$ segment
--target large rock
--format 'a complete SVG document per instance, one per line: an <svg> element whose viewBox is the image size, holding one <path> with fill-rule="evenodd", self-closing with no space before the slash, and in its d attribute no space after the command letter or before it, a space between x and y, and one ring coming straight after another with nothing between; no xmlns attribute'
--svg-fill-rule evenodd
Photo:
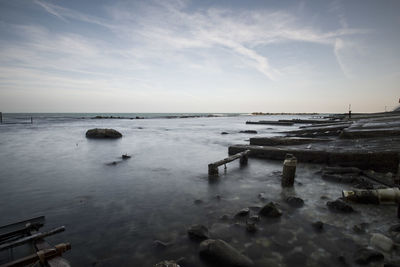
<svg viewBox="0 0 400 267"><path fill-rule="evenodd" d="M354 261L359 264L363 264L364 265L369 263L373 261L380 261L384 260L384 255L381 253L375 250L368 248L362 248L358 250L357 250L354 256Z"/></svg>
<svg viewBox="0 0 400 267"><path fill-rule="evenodd" d="M187 232L190 239L191 238L193 240L200 240L208 239L209 237L209 232L207 227L203 225L196 225L198 224L190 226Z"/></svg>
<svg viewBox="0 0 400 267"><path fill-rule="evenodd" d="M259 212L260 215L266 217L273 218L277 218L281 216L282 215L282 211L278 208L274 202L270 202L264 206Z"/></svg>
<svg viewBox="0 0 400 267"><path fill-rule="evenodd" d="M86 136L87 138L104 139L112 139L121 138L122 136L123 135L119 132L113 129L106 129L94 128L96 129L91 129L86 132Z"/></svg>
<svg viewBox="0 0 400 267"><path fill-rule="evenodd" d="M208 239L202 242L201 241L199 252L200 256L206 260L216 264L219 266L246 267L253 266L253 262L247 257L240 253L240 252L224 241L219 239L215 240L211 239Z"/></svg>

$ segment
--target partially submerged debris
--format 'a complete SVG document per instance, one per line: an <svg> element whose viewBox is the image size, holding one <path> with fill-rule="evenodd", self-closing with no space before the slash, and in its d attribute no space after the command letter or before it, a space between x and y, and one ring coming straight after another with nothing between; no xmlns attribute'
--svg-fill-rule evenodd
<svg viewBox="0 0 400 267"><path fill-rule="evenodd" d="M384 188L386 189L363 190L342 190L342 194L345 199L360 203L367 204L396 204L400 202L400 192L399 188Z"/></svg>

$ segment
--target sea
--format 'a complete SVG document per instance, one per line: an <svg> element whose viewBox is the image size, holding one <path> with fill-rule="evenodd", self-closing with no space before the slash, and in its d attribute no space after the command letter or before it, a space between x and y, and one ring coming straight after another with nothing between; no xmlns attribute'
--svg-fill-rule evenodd
<svg viewBox="0 0 400 267"><path fill-rule="evenodd" d="M336 266L339 252L348 257L346 253L355 247L354 241L345 234L352 229L347 224L348 220L328 212L325 206L326 199L338 198L343 187L334 184L328 185L315 175L321 166L300 164L296 178L295 191L285 192L280 185L280 174L283 162L250 158L247 166L240 166L238 160L219 167L219 178L208 177L208 164L226 158L230 144L249 144L249 138L259 136L267 137L283 135L283 131L295 129L299 126L249 125L246 121L312 118L312 115L286 115L212 114L156 113L108 114L104 113L12 114L3 114L3 122L0 126L0 226L42 215L46 217L45 231L60 226L66 226L65 232L45 239L53 244L71 242L72 249L63 255L74 266L152 266L163 260L179 260L182 266L213 266L199 258L198 252L199 242L188 239L187 230L193 224L202 224L208 228L211 237L223 239L253 260L257 266ZM256 233L247 233L246 222L233 216L242 209L250 207L250 214L256 214L260 207L270 201L281 203L284 214L279 221L260 221ZM122 133L123 137L116 140L94 140L85 138L86 131L93 128L112 128ZM287 194L295 194L305 199L305 206L299 210L286 206L283 201ZM331 222L330 231L324 237L312 230L312 223L316 221ZM350 219L356 222L368 220L361 215ZM256 130L258 134L240 133L246 130ZM370 209L373 215L379 216L380 210ZM121 155L130 155L130 159L122 160Z"/></svg>

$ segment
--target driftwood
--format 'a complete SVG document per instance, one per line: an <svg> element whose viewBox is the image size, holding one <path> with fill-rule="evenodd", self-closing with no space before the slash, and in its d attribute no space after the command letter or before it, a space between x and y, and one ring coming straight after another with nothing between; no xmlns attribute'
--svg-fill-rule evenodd
<svg viewBox="0 0 400 267"><path fill-rule="evenodd" d="M40 233L36 233L32 235L25 237L21 238L17 240L6 243L0 245L0 251L10 248L14 247L33 241L49 236L65 231L65 227L63 226L56 228L47 232Z"/></svg>
<svg viewBox="0 0 400 267"><path fill-rule="evenodd" d="M61 256L62 254L63 253L71 249L71 245L68 243L57 244L54 248L40 250L36 253L30 255L5 264L0 266L1 267L13 267L30 265L35 263L39 261L44 264L45 263L51 259L57 257Z"/></svg>
<svg viewBox="0 0 400 267"><path fill-rule="evenodd" d="M240 158L240 164L243 165L247 164L248 158L248 156L250 152L250 150L245 150L245 151L238 153L222 160L212 163L208 165L208 171L209 175L218 175L218 166L225 165L225 164L233 161Z"/></svg>

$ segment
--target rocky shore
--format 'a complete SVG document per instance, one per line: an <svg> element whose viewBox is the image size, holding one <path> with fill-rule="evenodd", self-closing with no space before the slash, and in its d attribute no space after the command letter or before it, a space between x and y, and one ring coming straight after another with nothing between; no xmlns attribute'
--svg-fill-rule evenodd
<svg viewBox="0 0 400 267"><path fill-rule="evenodd" d="M159 240L154 241L155 246L162 248L165 259L154 266L328 266L400 266L400 254L397 248L400 241L400 229L397 198L385 206L374 197L374 202L353 202L342 195L342 190L372 190L399 187L400 144L400 113L390 113L353 115L351 119L341 115L327 118L322 122L290 121L294 124L306 124L299 129L285 132L285 136L269 137L252 137L249 145L234 145L229 147L229 154L235 154L250 149L250 157L259 159L274 160L283 161L288 153L293 154L298 161L294 186L287 188L280 187L282 172L270 173L266 187L282 190L278 194L260 190L252 205L246 204L235 212L227 214L222 211L218 219L188 226L186 236L180 236L171 243L166 244ZM214 199L202 200L194 200L194 205L206 207L225 200L225 196L217 195ZM192 244L192 254L180 255L174 250L189 240Z"/></svg>

